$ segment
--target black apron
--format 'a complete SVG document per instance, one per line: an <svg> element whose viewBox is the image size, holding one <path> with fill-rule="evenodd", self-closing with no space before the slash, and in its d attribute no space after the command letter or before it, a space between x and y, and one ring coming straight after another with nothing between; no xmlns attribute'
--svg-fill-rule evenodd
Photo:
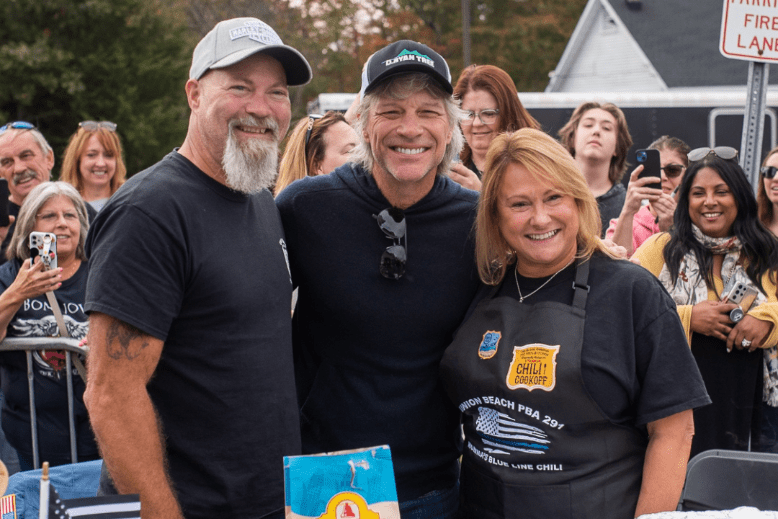
<svg viewBox="0 0 778 519"><path fill-rule="evenodd" d="M577 264L572 306L556 302L522 303L510 297L495 297L498 286L480 303L458 331L442 360L441 373L446 389L462 413L464 440L461 476L461 509L464 517L490 519L634 518L647 443L645 433L635 428L611 424L588 394L582 380L581 363L589 262Z"/></svg>

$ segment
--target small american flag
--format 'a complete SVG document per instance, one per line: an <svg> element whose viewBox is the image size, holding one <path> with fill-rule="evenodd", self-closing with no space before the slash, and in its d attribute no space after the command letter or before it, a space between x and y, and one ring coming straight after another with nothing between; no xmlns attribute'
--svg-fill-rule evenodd
<svg viewBox="0 0 778 519"><path fill-rule="evenodd" d="M137 494L127 495L116 495L64 500L62 500L48 478L48 464L44 462L43 475L41 483L39 519L140 519L141 503Z"/></svg>
<svg viewBox="0 0 778 519"><path fill-rule="evenodd" d="M65 519L69 518L90 519L140 519L141 505L138 494L132 495L115 495L76 499L62 501L65 515L55 515L51 510L49 515L50 519Z"/></svg>
<svg viewBox="0 0 778 519"><path fill-rule="evenodd" d="M0 498L0 519L17 519L16 509L15 494L10 494Z"/></svg>

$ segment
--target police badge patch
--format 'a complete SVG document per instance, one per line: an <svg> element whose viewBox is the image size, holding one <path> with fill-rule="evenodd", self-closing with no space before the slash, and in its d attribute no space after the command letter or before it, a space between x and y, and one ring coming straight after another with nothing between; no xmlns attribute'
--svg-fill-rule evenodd
<svg viewBox="0 0 778 519"><path fill-rule="evenodd" d="M495 331L487 331L483 336L483 338L478 350L479 357L483 359L491 359L496 353L501 336L501 332Z"/></svg>

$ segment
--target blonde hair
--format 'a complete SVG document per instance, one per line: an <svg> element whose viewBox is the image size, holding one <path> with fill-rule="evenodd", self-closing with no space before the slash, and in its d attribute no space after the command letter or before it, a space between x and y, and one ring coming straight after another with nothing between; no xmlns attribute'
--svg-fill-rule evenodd
<svg viewBox="0 0 778 519"><path fill-rule="evenodd" d="M601 223L597 203L575 161L562 145L540 130L525 128L512 133L501 134L492 141L487 154L475 226L476 232L476 258L479 276L485 284L496 285L504 278L508 265L515 263L516 256L500 231L498 205L500 201L500 192L508 167L512 164L520 165L527 169L535 180L551 183L561 194L573 197L578 210L579 226L577 237L577 257L587 259L597 250L614 257L599 238Z"/></svg>
<svg viewBox="0 0 778 519"><path fill-rule="evenodd" d="M83 197L84 185L80 170L80 161L91 137L95 134L106 151L111 152L116 159L116 165L115 172L110 184L110 195L114 194L119 187L126 181L126 167L122 155L122 147L117 132L98 127L95 131L89 131L80 127L71 137L64 154L60 177L60 180L67 182L75 187Z"/></svg>
<svg viewBox="0 0 778 519"><path fill-rule="evenodd" d="M308 176L315 176L317 168L324 162L327 144L325 135L330 127L340 122L348 124L342 113L329 111L325 115L314 118L307 116L301 119L289 135L279 168L279 174L273 191L275 197L293 182ZM305 138L310 124L311 132L306 147Z"/></svg>

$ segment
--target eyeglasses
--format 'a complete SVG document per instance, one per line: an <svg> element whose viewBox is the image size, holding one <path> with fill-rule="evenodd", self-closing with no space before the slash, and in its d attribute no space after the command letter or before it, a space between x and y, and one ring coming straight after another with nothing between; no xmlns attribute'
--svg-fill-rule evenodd
<svg viewBox="0 0 778 519"><path fill-rule="evenodd" d="M775 178L778 168L771 166L765 166L760 169L760 171L764 178L771 179Z"/></svg>
<svg viewBox="0 0 778 519"><path fill-rule="evenodd" d="M379 227L387 237L393 240L393 245L386 248L381 257L379 268L381 275L388 279L399 279L404 274L407 257L407 245L406 224L403 212L399 209L393 207L383 210L377 215L372 215L378 222ZM400 243L401 239L405 239L405 246Z"/></svg>
<svg viewBox="0 0 778 519"><path fill-rule="evenodd" d="M675 178L679 176L685 170L685 166L677 164L669 164L664 167L660 168L660 170L663 170L668 178Z"/></svg>
<svg viewBox="0 0 778 519"><path fill-rule="evenodd" d="M117 124L109 121L93 121L84 121L79 123L79 127L91 132L96 131L100 128L106 129L111 132L115 132L117 128Z"/></svg>
<svg viewBox="0 0 778 519"><path fill-rule="evenodd" d="M731 147L725 146L713 147L715 148L704 147L695 149L689 152L687 156L690 162L695 162L703 159L711 154L724 160L731 160L738 156L738 151Z"/></svg>
<svg viewBox="0 0 778 519"><path fill-rule="evenodd" d="M320 114L308 114L308 124L304 142L304 150L307 151L307 147L310 139L313 127L315 120L321 119L324 116Z"/></svg>
<svg viewBox="0 0 778 519"><path fill-rule="evenodd" d="M10 129L19 129L28 130L35 129L35 125L25 121L17 121L8 123L1 127L0 128L0 135Z"/></svg>
<svg viewBox="0 0 778 519"><path fill-rule="evenodd" d="M460 122L460 124L465 125L470 125L474 123L476 115L484 125L488 125L493 123L497 121L499 114L499 109L484 109L477 113L473 111L465 111L465 116Z"/></svg>

